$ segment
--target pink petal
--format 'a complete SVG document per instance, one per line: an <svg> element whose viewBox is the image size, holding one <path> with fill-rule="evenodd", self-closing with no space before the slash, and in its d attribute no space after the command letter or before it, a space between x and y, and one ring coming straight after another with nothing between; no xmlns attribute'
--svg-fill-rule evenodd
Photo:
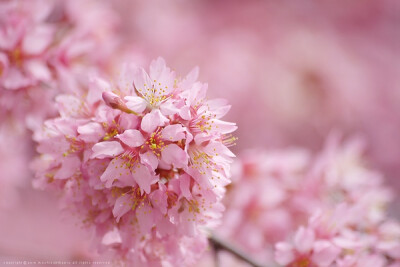
<svg viewBox="0 0 400 267"><path fill-rule="evenodd" d="M174 125L169 125L164 128L161 133L163 139L169 141L177 141L181 140L185 138L185 134L184 129L181 124L172 124Z"/></svg>
<svg viewBox="0 0 400 267"><path fill-rule="evenodd" d="M138 67L133 63L124 63L121 69L120 74L117 80L117 85L122 94L120 95L132 95L133 89L133 83L135 71Z"/></svg>
<svg viewBox="0 0 400 267"><path fill-rule="evenodd" d="M73 59L82 56L86 54L90 51L94 49L96 44L95 44L93 40L83 39L78 40L72 40L68 46L66 52L66 58L71 59Z"/></svg>
<svg viewBox="0 0 400 267"><path fill-rule="evenodd" d="M198 102L202 100L206 97L208 86L207 84L203 84L199 82L196 82L188 92L189 96L188 94L187 103L192 106L193 106Z"/></svg>
<svg viewBox="0 0 400 267"><path fill-rule="evenodd" d="M148 195L150 192L150 186L158 180L157 177L152 175L149 170L146 166L141 164L137 164L135 168L132 172L132 174L135 180L138 184L141 189L142 190L144 190Z"/></svg>
<svg viewBox="0 0 400 267"><path fill-rule="evenodd" d="M299 253L304 253L309 252L312 248L314 244L315 239L315 235L313 230L309 228L300 227L297 231L294 237L294 245L297 251L301 252Z"/></svg>
<svg viewBox="0 0 400 267"><path fill-rule="evenodd" d="M113 184L114 180L118 180L120 179L124 181L128 179L128 181L131 174L131 173L126 161L118 157L112 160L108 165L106 169L102 175L101 174L100 180L105 183L106 187L109 188Z"/></svg>
<svg viewBox="0 0 400 267"><path fill-rule="evenodd" d="M57 118L53 121L54 123L54 127L61 133L66 136L68 135L71 136L75 136L77 127L79 125L78 120L73 119L69 118Z"/></svg>
<svg viewBox="0 0 400 267"><path fill-rule="evenodd" d="M181 110L177 108L176 108L172 101L168 100L166 102L162 103L159 107L162 114L166 116L173 115L179 112Z"/></svg>
<svg viewBox="0 0 400 267"><path fill-rule="evenodd" d="M80 168L80 159L76 156L68 156L63 159L62 165L60 169L58 170L54 176L54 178L59 179L65 179L69 178L74 175L76 171Z"/></svg>
<svg viewBox="0 0 400 267"><path fill-rule="evenodd" d="M86 98L87 101L89 105L92 105L97 102L102 100L102 93L106 91L107 89L111 87L109 83L106 81L97 77L90 77L89 82L89 87L88 94Z"/></svg>
<svg viewBox="0 0 400 267"><path fill-rule="evenodd" d="M150 74L151 78L158 80L160 78L164 71L166 67L166 64L164 59L160 57L156 58L158 59L152 61L150 65Z"/></svg>
<svg viewBox="0 0 400 267"><path fill-rule="evenodd" d="M162 115L160 111L158 110L152 110L152 112L144 116L141 123L141 129L146 132L149 133L151 133L155 131L157 127L162 126L163 126L166 121L168 121L168 119Z"/></svg>
<svg viewBox="0 0 400 267"><path fill-rule="evenodd" d="M118 174L117 179L112 182L108 184L106 184L106 187L110 187L111 185L117 187L123 188L124 187L132 187L137 185L129 169L123 167L118 169L121 171Z"/></svg>
<svg viewBox="0 0 400 267"><path fill-rule="evenodd" d="M136 90L143 95L148 92L152 88L153 82L143 68L141 68L135 67L133 71L133 83Z"/></svg>
<svg viewBox="0 0 400 267"><path fill-rule="evenodd" d="M195 135L194 140L197 145L200 145L205 142L208 141L213 138L213 136L205 132L201 132L203 133L199 133Z"/></svg>
<svg viewBox="0 0 400 267"><path fill-rule="evenodd" d="M152 193L150 198L151 198L152 205L158 209L159 209L162 214L166 214L167 212L167 208L168 204L167 199L167 195L165 191L166 190L164 185L160 184L159 185L161 189L159 189L153 192Z"/></svg>
<svg viewBox="0 0 400 267"><path fill-rule="evenodd" d="M209 169L205 169L206 174L201 174L199 170L192 165L191 167L187 169L187 173L195 179L195 180L201 187L206 188L212 188L212 185L209 178L211 174L211 170L210 172Z"/></svg>
<svg viewBox="0 0 400 267"><path fill-rule="evenodd" d="M105 141L96 144L92 147L93 155L92 153L91 158L97 158L101 159L109 157L114 157L122 153L124 150L121 145L118 141Z"/></svg>
<svg viewBox="0 0 400 267"><path fill-rule="evenodd" d="M116 217L116 221L119 222L120 218L131 209L133 204L132 199L132 197L128 194L127 194L119 197L116 201L114 205L113 212L114 217Z"/></svg>
<svg viewBox="0 0 400 267"><path fill-rule="evenodd" d="M96 122L90 122L90 123L80 126L79 126L77 130L79 134L79 138L84 141L87 142L98 142L100 138L104 135L104 131L102 125Z"/></svg>
<svg viewBox="0 0 400 267"><path fill-rule="evenodd" d="M153 152L149 151L145 152L147 153L140 154L141 163L148 166L154 171L157 167L159 162L157 157Z"/></svg>
<svg viewBox="0 0 400 267"><path fill-rule="evenodd" d="M289 244L284 242L280 242L275 245L276 250L275 251L275 261L279 264L285 266L294 261L295 257L293 250L293 247Z"/></svg>
<svg viewBox="0 0 400 267"><path fill-rule="evenodd" d="M207 105L212 112L212 113L216 115L216 117L214 118L218 119L226 115L232 106L228 105L227 104L228 101L225 99L214 99L212 100L207 101Z"/></svg>
<svg viewBox="0 0 400 267"><path fill-rule="evenodd" d="M24 66L26 70L34 79L42 81L49 81L52 77L51 78L52 75L46 63L40 60L30 60L25 63L25 66Z"/></svg>
<svg viewBox="0 0 400 267"><path fill-rule="evenodd" d="M208 100L207 102L207 106L208 106L210 110L216 110L222 107L225 107L228 103L228 101L226 99L222 98L218 98L216 99Z"/></svg>
<svg viewBox="0 0 400 267"><path fill-rule="evenodd" d="M117 135L116 138L117 138L127 145L131 147L138 147L142 145L145 141L145 140L139 130L130 129L125 131L124 132L124 133Z"/></svg>
<svg viewBox="0 0 400 267"><path fill-rule="evenodd" d="M191 179L189 175L185 173L179 177L180 185L180 189L182 193L182 197L183 196L189 199L191 197L190 186L190 179Z"/></svg>
<svg viewBox="0 0 400 267"><path fill-rule="evenodd" d="M14 67L10 67L7 71L7 75L1 78L3 79L2 84L3 85L5 89L14 90L30 85L33 83L32 79L23 74L18 68Z"/></svg>
<svg viewBox="0 0 400 267"><path fill-rule="evenodd" d="M54 32L53 28L45 26L40 26L42 27L36 27L32 30L28 32L22 42L22 49L26 54L35 55L42 53L45 49L49 46L53 39L53 32Z"/></svg>
<svg viewBox="0 0 400 267"><path fill-rule="evenodd" d="M335 246L331 243L327 241L316 241L314 245L313 251L312 260L315 263L319 266L330 266L332 263L340 253L342 251L337 247Z"/></svg>
<svg viewBox="0 0 400 267"><path fill-rule="evenodd" d="M353 250L358 248L361 247L361 244L359 240L355 240L348 238L350 237L342 236L338 236L333 239L333 243L337 246L341 248Z"/></svg>
<svg viewBox="0 0 400 267"><path fill-rule="evenodd" d="M147 103L146 100L141 97L137 96L126 96L124 99L127 101L126 104L127 107L131 110L135 112L139 113L143 112L146 108L147 107Z"/></svg>
<svg viewBox="0 0 400 267"><path fill-rule="evenodd" d="M237 127L235 123L228 122L219 120L215 119L217 120L213 120L214 124L214 126L218 132L224 134L231 133L237 129Z"/></svg>
<svg viewBox="0 0 400 267"><path fill-rule="evenodd" d="M82 102L79 98L73 95L58 95L55 100L56 100L56 104L60 113L61 117L78 117L80 114Z"/></svg>
<svg viewBox="0 0 400 267"><path fill-rule="evenodd" d="M198 78L199 73L199 69L200 68L196 67L189 72L181 83L180 86L180 87L183 91L188 90L189 90L194 83L195 83Z"/></svg>
<svg viewBox="0 0 400 267"><path fill-rule="evenodd" d="M163 95L169 95L173 90L173 84L175 76L173 72L167 67L166 66L164 59L163 59L159 57L157 60L153 60L150 65L150 76L153 81L153 85L156 89L161 87L164 91L163 90Z"/></svg>
<svg viewBox="0 0 400 267"><path fill-rule="evenodd" d="M190 108L189 106L185 106L181 108L179 112L180 117L185 120L189 120L191 119L191 115Z"/></svg>
<svg viewBox="0 0 400 267"><path fill-rule="evenodd" d="M235 157L235 153L234 155L226 146L219 142L210 142L204 149L205 152L209 154L213 154L217 153L226 157Z"/></svg>
<svg viewBox="0 0 400 267"><path fill-rule="evenodd" d="M136 217L137 217L141 235L145 235L148 234L153 226L154 222L154 213L151 208L147 205L139 205L136 209Z"/></svg>
<svg viewBox="0 0 400 267"><path fill-rule="evenodd" d="M120 126L124 129L134 129L138 128L139 122L140 124L139 117L133 114L122 113L120 116L119 123Z"/></svg>
<svg viewBox="0 0 400 267"><path fill-rule="evenodd" d="M176 230L176 225L175 225L172 223L171 222L169 216L164 216L164 214L160 212L156 214L159 216L155 217L155 219L157 223L157 232L162 236L172 235L175 234Z"/></svg>
<svg viewBox="0 0 400 267"><path fill-rule="evenodd" d="M180 218L181 222L179 230L182 234L190 236L194 236L196 232L196 226L194 220L193 222L194 217L192 212L189 212L187 208L182 212L180 214Z"/></svg>
<svg viewBox="0 0 400 267"><path fill-rule="evenodd" d="M162 150L161 154L163 161L167 163L167 164L171 164L175 167L178 168L182 168L187 165L188 161L188 157L185 151L175 144L171 144L167 146Z"/></svg>

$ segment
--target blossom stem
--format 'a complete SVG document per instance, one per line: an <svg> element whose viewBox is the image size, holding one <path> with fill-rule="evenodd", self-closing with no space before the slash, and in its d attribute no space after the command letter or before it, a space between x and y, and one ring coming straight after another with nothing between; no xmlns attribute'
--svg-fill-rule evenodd
<svg viewBox="0 0 400 267"><path fill-rule="evenodd" d="M218 251L223 250L233 254L233 255L254 267L265 267L264 265L258 262L239 249L233 246L219 237L214 234L215 233L210 233L209 236L209 241L212 245L216 254L216 257L218 257Z"/></svg>
<svg viewBox="0 0 400 267"><path fill-rule="evenodd" d="M215 243L212 242L210 238L210 243L213 249L213 255L214 263L214 267L221 267L220 262L219 253L221 249L221 247Z"/></svg>

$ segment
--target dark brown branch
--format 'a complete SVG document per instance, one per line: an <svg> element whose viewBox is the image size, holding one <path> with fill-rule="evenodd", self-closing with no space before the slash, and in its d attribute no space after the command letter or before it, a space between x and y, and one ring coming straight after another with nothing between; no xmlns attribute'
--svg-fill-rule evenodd
<svg viewBox="0 0 400 267"><path fill-rule="evenodd" d="M213 233L209 233L209 241L212 245L216 252L218 252L218 250L224 250L231 253L236 256L236 257L253 266L254 267L266 267L266 266L258 262L252 258L242 251L223 240L217 236Z"/></svg>

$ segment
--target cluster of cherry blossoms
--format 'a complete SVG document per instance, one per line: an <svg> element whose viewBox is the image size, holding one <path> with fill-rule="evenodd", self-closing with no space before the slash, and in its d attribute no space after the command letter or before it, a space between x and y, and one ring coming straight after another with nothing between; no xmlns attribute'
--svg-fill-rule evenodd
<svg viewBox="0 0 400 267"><path fill-rule="evenodd" d="M363 143L357 138L342 144L337 136L332 135L321 152L314 156L307 150L295 149L283 151L260 152L248 151L236 162L232 185L230 185L225 201L227 209L224 215L223 227L218 230L221 235L264 262L286 266L386 266L400 263L400 223L387 217L387 207L393 199L393 192L384 185L381 174L367 168L363 160Z"/></svg>
<svg viewBox="0 0 400 267"><path fill-rule="evenodd" d="M239 266L246 265L308 267L324 266L343 267L400 267L400 227L396 196L400 186L396 179L399 175L399 90L392 90L399 80L396 49L397 15L391 0L355 2L342 5L304 1L281 3L270 1L222 2L194 1L54 0L2 0L0 4L0 234L0 259L20 260L13 255L23 255L26 259L111 260L113 265L134 266ZM198 81L198 67L181 77L168 67L163 59L180 71L197 64L213 90L208 91L208 85ZM344 143L338 135L327 136L336 129L345 135L362 135ZM50 236L62 245L36 245ZM237 129L241 142L231 150L237 139L231 134ZM222 119L230 109L229 101L233 107L228 123ZM78 228L63 221L65 217L72 218ZM208 99L206 94L224 98ZM63 223L52 222L60 216ZM93 244L89 252L87 241ZM319 148L325 138L325 147ZM241 157L234 160L237 151Z"/></svg>
<svg viewBox="0 0 400 267"><path fill-rule="evenodd" d="M284 266L333 266L342 267L361 266L372 267L389 266L393 267L400 266L400 223L393 219L385 218L375 221L370 221L368 207L360 207L358 204L350 205L343 203L334 208L314 213L306 226L300 226L296 231L291 241L285 242L280 242L276 244L275 258L278 263Z"/></svg>
<svg viewBox="0 0 400 267"><path fill-rule="evenodd" d="M60 116L45 122L43 131L36 134L40 159L34 164L37 171L36 186L62 191L65 206L81 217L84 223L95 228L99 246L113 248L122 258L144 263L182 263L196 259L206 247L206 238L202 228L215 226L222 215L223 207L221 200L225 191L224 186L230 182L230 164L234 156L228 147L236 141L230 134L236 129L235 124L220 120L231 108L221 99L210 100L206 98L207 85L196 81L198 69L194 69L183 80L167 67L163 59L159 58L151 63L149 74L142 68L128 64L123 68L117 81L110 83L97 77L92 78L87 91L83 94L59 95L56 100Z"/></svg>

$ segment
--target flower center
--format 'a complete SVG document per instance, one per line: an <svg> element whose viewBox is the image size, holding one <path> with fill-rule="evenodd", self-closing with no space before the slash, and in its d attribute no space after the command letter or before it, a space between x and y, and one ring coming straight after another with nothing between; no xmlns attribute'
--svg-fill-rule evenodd
<svg viewBox="0 0 400 267"><path fill-rule="evenodd" d="M213 125L214 121L212 120L216 117L214 116L216 115L208 114L205 112L203 114L198 116L191 121L189 125L192 131L193 130L195 132L203 132L212 130Z"/></svg>
<svg viewBox="0 0 400 267"><path fill-rule="evenodd" d="M4 68L5 70L4 63L3 65L0 61L0 77L1 77L4 71Z"/></svg>
<svg viewBox="0 0 400 267"><path fill-rule="evenodd" d="M103 140L106 141L112 139L115 135L119 134L121 126L116 122L115 118L110 125L106 122L103 122L102 124L103 128L106 132L104 137Z"/></svg>
<svg viewBox="0 0 400 267"><path fill-rule="evenodd" d="M116 157L118 157L125 161L124 162L122 166L119 167L125 167L125 169L135 172L134 168L136 164L139 161L138 157L138 153L136 150L132 149L127 149L124 153ZM126 166L123 166L124 165Z"/></svg>
<svg viewBox="0 0 400 267"><path fill-rule="evenodd" d="M305 257L303 257L299 259L294 262L291 266L294 267L309 267L313 266L311 261L307 258Z"/></svg>
<svg viewBox="0 0 400 267"><path fill-rule="evenodd" d="M21 66L23 61L23 57L20 49L18 48L15 49L9 53L10 62L20 67Z"/></svg>
<svg viewBox="0 0 400 267"><path fill-rule="evenodd" d="M150 135L149 139L146 142L150 149L156 156L160 157L161 156L160 152L164 149L165 145L164 141L162 139L160 128L158 129Z"/></svg>
<svg viewBox="0 0 400 267"><path fill-rule="evenodd" d="M168 98L172 97L172 95L167 95L166 90L168 89L168 85L163 87L161 83L154 80L154 82L150 85L144 84L144 88L137 88L137 90L148 103L151 108L153 108L157 107Z"/></svg>
<svg viewBox="0 0 400 267"><path fill-rule="evenodd" d="M86 144L82 141L75 138L77 137L65 136L66 140L70 143L70 148L65 152L63 154L64 157L68 156L70 154L80 151L84 150L85 145Z"/></svg>

